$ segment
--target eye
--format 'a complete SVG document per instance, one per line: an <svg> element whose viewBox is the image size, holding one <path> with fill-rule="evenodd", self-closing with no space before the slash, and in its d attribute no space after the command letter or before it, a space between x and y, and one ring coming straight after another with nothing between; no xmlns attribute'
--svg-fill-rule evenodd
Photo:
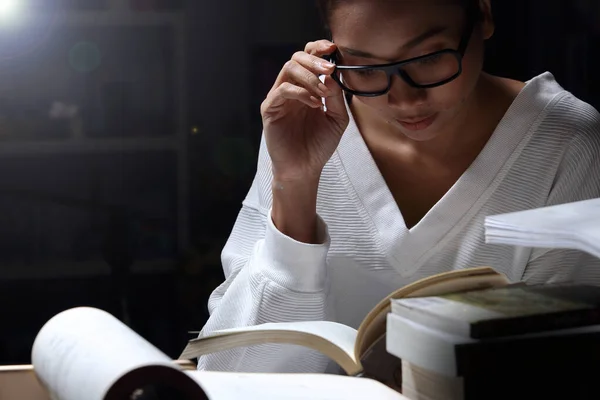
<svg viewBox="0 0 600 400"><path fill-rule="evenodd" d="M375 75L376 71L374 70L356 70L353 72L360 76L365 77L371 76Z"/></svg>
<svg viewBox="0 0 600 400"><path fill-rule="evenodd" d="M429 66L430 65L434 65L439 64L442 59L443 58L441 54L440 54L432 56L428 57L427 57L418 61L419 64L421 65L425 65Z"/></svg>

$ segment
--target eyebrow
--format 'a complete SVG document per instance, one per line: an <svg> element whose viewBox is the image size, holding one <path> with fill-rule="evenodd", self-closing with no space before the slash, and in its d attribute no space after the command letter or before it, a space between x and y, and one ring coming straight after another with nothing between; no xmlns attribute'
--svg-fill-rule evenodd
<svg viewBox="0 0 600 400"><path fill-rule="evenodd" d="M401 47L401 49L408 49L413 48L425 41L442 33L443 33L449 29L447 26L436 26L426 31L408 42ZM380 57L364 51L338 46L341 51L353 56L364 58L375 59L381 59ZM388 61L395 61L393 60L385 60Z"/></svg>

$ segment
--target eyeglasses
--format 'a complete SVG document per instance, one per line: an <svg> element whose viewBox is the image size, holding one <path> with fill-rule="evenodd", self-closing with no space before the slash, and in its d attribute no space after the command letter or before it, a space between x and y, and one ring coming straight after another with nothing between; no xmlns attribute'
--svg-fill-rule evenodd
<svg viewBox="0 0 600 400"><path fill-rule="evenodd" d="M476 19L471 12L467 15L467 26L457 49L446 49L425 55L394 63L363 66L350 66L336 65L332 77L345 92L355 95L366 97L374 97L384 95L391 89L393 75L398 75L411 87L422 89L434 88L449 83L462 74L462 61L473 32ZM332 55L332 62L336 63L336 57Z"/></svg>

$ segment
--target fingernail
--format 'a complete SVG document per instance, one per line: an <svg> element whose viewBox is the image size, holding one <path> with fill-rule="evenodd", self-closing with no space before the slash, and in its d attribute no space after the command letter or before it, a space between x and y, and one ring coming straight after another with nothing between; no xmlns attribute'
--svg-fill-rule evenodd
<svg viewBox="0 0 600 400"><path fill-rule="evenodd" d="M332 69L335 65L331 63L327 62L321 62L321 67L326 70L328 70Z"/></svg>

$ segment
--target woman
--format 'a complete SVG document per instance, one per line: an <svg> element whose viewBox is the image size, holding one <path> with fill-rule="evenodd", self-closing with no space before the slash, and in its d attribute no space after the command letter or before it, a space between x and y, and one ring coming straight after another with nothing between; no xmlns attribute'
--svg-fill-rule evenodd
<svg viewBox="0 0 600 400"><path fill-rule="evenodd" d="M536 283L570 280L600 283L600 262L583 253L571 250L518 248L485 244L483 224L485 216L600 196L600 118L596 110L561 88L548 72L523 83L482 73L484 43L494 32L489 0L422 0L418 1L320 0L333 39L310 43L284 66L261 108L265 131L256 176L222 255L226 280L209 298L210 317L203 332L268 322L330 319L355 327L373 306L391 291L425 276L460 268L489 265L516 281ZM304 348L270 345L224 352L200 358L199 369L249 371L324 372L329 360ZM336 65L323 60L330 57Z"/></svg>

